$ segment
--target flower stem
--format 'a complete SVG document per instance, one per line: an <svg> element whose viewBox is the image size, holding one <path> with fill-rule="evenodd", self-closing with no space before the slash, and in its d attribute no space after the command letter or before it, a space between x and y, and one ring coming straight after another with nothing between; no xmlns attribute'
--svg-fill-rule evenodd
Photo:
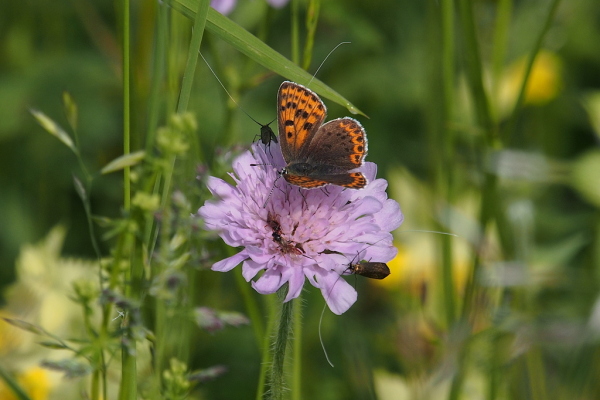
<svg viewBox="0 0 600 400"><path fill-rule="evenodd" d="M302 304L301 295L294 300L295 304L293 310L293 330L294 334L293 351L292 378L292 382L291 386L292 390L291 396L292 400L299 400L302 398L301 389L301 385L302 343L301 337L302 333Z"/></svg>
<svg viewBox="0 0 600 400"><path fill-rule="evenodd" d="M270 335L274 328L276 315L277 301L273 296L265 296L265 303L268 314L268 324L266 330L267 334L264 333L262 349L262 359L257 392L255 399L260 400L264 398L265 383L268 375L268 366L271 365L271 355L269 345L269 341Z"/></svg>
<svg viewBox="0 0 600 400"><path fill-rule="evenodd" d="M269 398L273 400L279 400L283 399L285 390L284 379L284 368L285 354L291 330L291 326L293 321L293 301L283 302L281 310L279 325L276 331L273 344L273 360L271 373ZM278 291L278 297L282 300L287 292L288 285L287 284Z"/></svg>

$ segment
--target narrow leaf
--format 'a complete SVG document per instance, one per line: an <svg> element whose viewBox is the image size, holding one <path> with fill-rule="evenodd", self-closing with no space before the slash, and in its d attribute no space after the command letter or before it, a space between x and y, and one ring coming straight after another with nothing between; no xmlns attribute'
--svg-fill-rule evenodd
<svg viewBox="0 0 600 400"><path fill-rule="evenodd" d="M15 319L3 318L6 322L18 328L26 331L32 333L39 335L48 335L48 333L41 327L30 323L25 321Z"/></svg>
<svg viewBox="0 0 600 400"><path fill-rule="evenodd" d="M232 312L227 311L223 312L218 312L217 314L220 319L226 324L232 326L237 327L250 324L249 319L244 315L238 312Z"/></svg>
<svg viewBox="0 0 600 400"><path fill-rule="evenodd" d="M203 383L211 381L226 373L228 370L226 366L220 365L216 365L205 369L194 371L188 376L188 381Z"/></svg>
<svg viewBox="0 0 600 400"><path fill-rule="evenodd" d="M94 370L87 364L71 359L63 359L65 360L51 361L47 360L42 362L41 365L44 368L52 370L59 371L64 373L66 378L72 378L81 377L87 375Z"/></svg>
<svg viewBox="0 0 600 400"><path fill-rule="evenodd" d="M41 126L49 133L56 137L68 147L76 154L78 153L73 141L69 135L65 132L63 128L54 121L47 116L43 112L34 109L30 109L31 113Z"/></svg>
<svg viewBox="0 0 600 400"><path fill-rule="evenodd" d="M337 92L270 47L255 36L225 16L210 7L206 21L206 29L216 35L253 60L270 70L290 80L306 86L320 95L345 107L353 114L366 115ZM195 11L198 7L198 0L172 0L173 7L188 17L194 19Z"/></svg>
<svg viewBox="0 0 600 400"><path fill-rule="evenodd" d="M77 106L70 94L70 93L65 91L63 94L63 104L65 111L66 116L70 126L73 131L76 131L77 129L78 111Z"/></svg>
<svg viewBox="0 0 600 400"><path fill-rule="evenodd" d="M187 108L191 91L196 68L197 60L206 23L206 17L210 4L210 0L199 0L197 5L195 19L188 54L185 71L183 78L178 107L177 109L178 113L183 113L187 111Z"/></svg>
<svg viewBox="0 0 600 400"><path fill-rule="evenodd" d="M57 349L61 350L65 349L69 349L69 347L63 344L57 342L49 341L38 342L41 346L52 349Z"/></svg>
<svg viewBox="0 0 600 400"><path fill-rule="evenodd" d="M87 193L85 188L81 181L74 175L73 176L74 185L76 190L76 191L81 199L84 203L84 205L87 200Z"/></svg>
<svg viewBox="0 0 600 400"><path fill-rule="evenodd" d="M101 172L102 174L106 174L121 170L126 167L135 165L139 163L145 156L145 151L139 151L132 153L121 156L113 160L102 169Z"/></svg>

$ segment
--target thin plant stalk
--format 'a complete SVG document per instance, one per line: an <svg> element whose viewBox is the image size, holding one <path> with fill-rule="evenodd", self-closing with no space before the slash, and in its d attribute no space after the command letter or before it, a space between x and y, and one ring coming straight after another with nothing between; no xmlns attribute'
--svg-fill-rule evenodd
<svg viewBox="0 0 600 400"><path fill-rule="evenodd" d="M268 394L270 400L282 400L286 391L284 366L285 362L285 357L292 328L293 316L293 301L282 302L279 319L279 323L276 328L276 332L273 343L273 357L270 381L270 386ZM277 291L279 300L283 301L288 289L287 284Z"/></svg>
<svg viewBox="0 0 600 400"><path fill-rule="evenodd" d="M449 212L449 207L453 202L453 169L443 167L452 164L451 158L454 153L454 145L453 130L450 123L453 117L454 89L455 84L454 80L455 68L454 56L455 50L454 42L455 38L454 29L454 0L443 0L441 4L442 40L442 75L444 95L444 102L441 131L444 133L441 141L443 153L441 159L442 165L439 171L445 171L446 177L443 190L446 198L446 213ZM455 320L456 309L453 276L452 271L452 261L453 255L451 237L446 235L441 235L442 251L442 261L443 301L445 310L447 326L451 327Z"/></svg>
<svg viewBox="0 0 600 400"><path fill-rule="evenodd" d="M131 68L130 59L130 0L123 0L122 4L123 26L123 56L122 54L123 63L123 154L126 155L130 154L130 130L131 120L130 97L130 72ZM135 350L135 341L130 341L129 347L123 345L122 354L122 377L119 396L119 400L134 400L137 396L137 380ZM129 213L131 206L131 193L130 166L124 167L124 210ZM134 263L131 259L130 268L133 269ZM131 269L129 275L134 275ZM131 233L125 233L126 236Z"/></svg>
<svg viewBox="0 0 600 400"><path fill-rule="evenodd" d="M186 65L184 73L177 111L180 114L187 111L188 104L197 63L198 56L206 22L206 18L210 4L210 0L199 0L198 5L198 9L196 10L195 17Z"/></svg>
<svg viewBox="0 0 600 400"><path fill-rule="evenodd" d="M264 399L265 389L265 385L272 359L271 356L271 350L269 346L271 335L273 335L274 331L276 317L277 301L276 296L264 296L268 315L268 322L263 339L262 346L261 366L259 375L259 379L257 387L257 393L255 399L260 400Z"/></svg>
<svg viewBox="0 0 600 400"><path fill-rule="evenodd" d="M302 294L294 300L293 319L293 331L294 335L293 348L292 371L292 377L291 386L292 390L291 395L291 400L301 400L302 396L301 388L302 368L301 370L302 360Z"/></svg>
<svg viewBox="0 0 600 400"><path fill-rule="evenodd" d="M522 107L529 78L536 58L542 46L543 41L553 21L560 3L560 0L553 0L551 4L543 26L539 34L531 51L517 100L516 101L504 134L506 136L511 136L515 128L519 113Z"/></svg>
<svg viewBox="0 0 600 400"><path fill-rule="evenodd" d="M295 64L299 65L300 59L300 44L299 21L299 6L300 0L292 0L291 3L291 59Z"/></svg>
<svg viewBox="0 0 600 400"><path fill-rule="evenodd" d="M314 44L314 40L319 17L320 5L320 0L310 0L308 4L306 19L306 28L307 28L305 45L304 48L302 69L308 70L311 64Z"/></svg>

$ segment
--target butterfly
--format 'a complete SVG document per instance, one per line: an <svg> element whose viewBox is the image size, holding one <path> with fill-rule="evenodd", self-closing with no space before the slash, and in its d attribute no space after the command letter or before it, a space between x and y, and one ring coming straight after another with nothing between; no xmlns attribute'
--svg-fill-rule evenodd
<svg viewBox="0 0 600 400"><path fill-rule="evenodd" d="M360 172L350 172L362 166L367 152L367 143L366 132L358 121L348 117L336 119L323 124L327 112L324 104L314 92L296 83L286 81L281 84L278 93L278 127L281 149L286 165L280 172L288 183L307 189L312 189L331 184L354 189L364 188L367 183L366 177Z"/></svg>

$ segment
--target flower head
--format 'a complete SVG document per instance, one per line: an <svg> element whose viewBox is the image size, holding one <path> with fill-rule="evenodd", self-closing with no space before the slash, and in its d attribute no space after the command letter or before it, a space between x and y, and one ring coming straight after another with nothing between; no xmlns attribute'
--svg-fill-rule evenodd
<svg viewBox="0 0 600 400"><path fill-rule="evenodd" d="M376 179L376 164L368 162L360 169L370 182L363 190L346 189L331 185L323 189L306 190L289 184L279 177L278 171L285 165L279 146L272 142L267 152L257 143L253 145L253 153L246 151L233 162L233 185L214 177L208 179L208 188L218 200L209 200L197 212L204 220L206 229L216 231L229 246L244 247L239 253L214 264L212 270L226 272L242 263L242 274L248 282L262 272L261 276L251 284L261 294L272 294L286 283L290 284L285 302L299 296L306 279L314 286L320 289L330 309L337 314L345 312L358 298L354 288L339 276L347 272L349 263L364 259L376 262L386 262L392 259L398 250L393 246L391 232L402 223L403 217L397 202L386 197L387 182L383 179Z"/></svg>

